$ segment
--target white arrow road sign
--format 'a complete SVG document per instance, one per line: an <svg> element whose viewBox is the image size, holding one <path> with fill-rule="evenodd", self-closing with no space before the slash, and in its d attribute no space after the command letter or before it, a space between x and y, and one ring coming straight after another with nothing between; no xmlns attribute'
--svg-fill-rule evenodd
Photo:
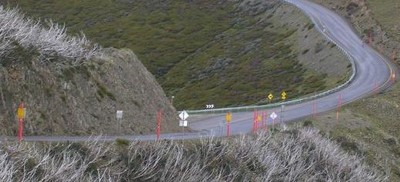
<svg viewBox="0 0 400 182"><path fill-rule="evenodd" d="M185 110L183 111L179 114L179 116L181 120L185 120L190 116L188 114Z"/></svg>
<svg viewBox="0 0 400 182"><path fill-rule="evenodd" d="M275 119L277 118L277 115L274 111L270 116L270 118L274 120Z"/></svg>

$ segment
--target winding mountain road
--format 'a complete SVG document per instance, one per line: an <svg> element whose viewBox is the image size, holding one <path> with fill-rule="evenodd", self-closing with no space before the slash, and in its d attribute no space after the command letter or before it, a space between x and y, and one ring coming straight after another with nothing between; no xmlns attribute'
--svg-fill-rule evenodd
<svg viewBox="0 0 400 182"><path fill-rule="evenodd" d="M292 105L288 105L284 107L283 112L281 107L269 109L268 113L275 112L280 116L276 121L281 122L291 121L311 115L314 109L317 113L329 111L337 108L340 102L344 105L386 89L394 83L397 72L396 66L367 45L365 45L349 24L341 17L327 8L305 0L287 0L285 1L296 6L304 12L314 23L316 27L325 37L333 42L347 54L352 61L355 68L355 76L347 86L338 91L319 98ZM232 118L236 118L232 124L232 134L246 133L252 130L253 112L245 112L243 113L234 113ZM223 115L201 120L191 125L192 128L198 130L207 130L222 134L222 132L218 132L217 125L212 123L220 123L225 119ZM271 120L267 122L271 125Z"/></svg>
<svg viewBox="0 0 400 182"><path fill-rule="evenodd" d="M268 113L276 112L278 116L274 123L292 121L298 119L303 118L312 114L313 110L319 113L336 109L339 103L339 97L341 97L342 105L367 97L373 94L377 91L385 90L393 84L397 71L396 67L389 61L367 45L364 45L362 41L345 20L329 9L305 0L286 0L286 2L294 5L301 9L314 23L316 28L324 35L345 52L350 58L356 71L354 77L348 85L337 91L318 98L291 105L286 105L283 110L280 106L275 108L268 109ZM199 132L162 134L160 139L190 139L213 136L223 136L226 134L222 125L225 120L225 114L208 114L189 118L190 127ZM25 137L24 141L83 141L95 139L105 141L112 141L118 138L124 138L130 140L152 140L156 139L156 135L144 135L140 136L112 136L90 137L45 136ZM248 112L237 112L232 114L231 135L248 133L252 130L253 122L253 111ZM270 118L267 124L273 124ZM3 137L2 140L12 139Z"/></svg>

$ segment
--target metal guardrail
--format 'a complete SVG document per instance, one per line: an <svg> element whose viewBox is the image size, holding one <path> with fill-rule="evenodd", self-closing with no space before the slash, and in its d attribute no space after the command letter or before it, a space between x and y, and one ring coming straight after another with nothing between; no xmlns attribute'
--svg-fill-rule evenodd
<svg viewBox="0 0 400 182"><path fill-rule="evenodd" d="M308 101L316 99L336 92L342 89L350 84L354 79L357 71L354 59L338 42L336 42L325 33L321 28L322 25L317 22L314 18L310 16L300 8L299 9L307 15L316 26L319 32L321 32L327 40L335 44L348 58L351 64L352 70L352 74L348 80L344 83L330 90L311 96L303 98L277 103L262 105L256 105L236 107L220 108L214 109L192 110L185 110L190 114L209 114L229 112L234 112L247 111L257 109L262 109L275 108L282 105L291 105ZM282 0L288 4L296 6L298 8L293 1L287 0Z"/></svg>

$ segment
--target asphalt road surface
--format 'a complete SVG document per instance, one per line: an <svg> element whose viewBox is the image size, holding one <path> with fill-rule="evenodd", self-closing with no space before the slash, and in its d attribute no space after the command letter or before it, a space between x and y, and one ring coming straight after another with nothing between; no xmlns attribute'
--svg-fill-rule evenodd
<svg viewBox="0 0 400 182"><path fill-rule="evenodd" d="M273 120L269 117L265 122L269 128L273 124L278 124L292 121L309 116L315 112L319 113L337 109L338 105L344 105L386 89L392 85L395 79L397 68L389 61L367 45L364 45L362 41L349 24L340 16L328 9L305 0L287 0L286 2L293 4L302 10L314 23L317 29L353 58L356 71L356 75L350 84L337 92L312 100L297 104L269 109L266 114L268 116L273 112L277 113L277 118ZM160 139L194 139L213 136L217 137L226 135L226 131L225 114L210 114L198 116L188 116L190 128L199 132L185 133L179 133L161 134ZM130 140L155 140L157 135L143 135L141 136L113 136L89 137L81 136L77 137L67 136L33 136L24 138L25 141L80 141L91 140L112 141L118 138L124 138ZM232 113L232 121L230 125L232 135L251 133L253 126L253 111L243 112ZM3 137L2 140L14 140L16 137Z"/></svg>

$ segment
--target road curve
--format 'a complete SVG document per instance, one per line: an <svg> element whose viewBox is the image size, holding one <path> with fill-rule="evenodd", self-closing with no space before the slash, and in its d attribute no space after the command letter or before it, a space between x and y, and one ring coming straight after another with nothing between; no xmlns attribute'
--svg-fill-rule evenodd
<svg viewBox="0 0 400 182"><path fill-rule="evenodd" d="M340 48L353 59L356 72L355 76L349 85L338 91L316 99L303 102L298 104L288 105L283 108L280 107L268 109L267 115L273 112L277 112L278 116L273 122L270 118L265 122L269 125L281 122L287 122L306 117L310 115L314 112L320 113L336 109L340 100L343 105L371 95L388 88L393 84L394 80L392 76L397 74L397 69L392 63L373 49L366 45L364 45L359 37L345 20L330 10L314 3L304 0L286 0L285 2L292 4L301 9L314 22L315 26L319 31ZM226 133L224 125L225 118L224 114L210 114L189 118L190 127L199 132L185 133L178 133L162 134L160 139L192 139L213 136L224 136ZM118 138L122 138L130 140L152 140L156 139L156 135L143 135L139 136L90 136L78 136L74 137L70 136L33 136L24 138L25 141L53 141L57 142L64 141L82 141L91 140L112 141ZM253 125L253 112L238 112L232 114L231 133L232 135L249 133L252 129ZM1 140L15 140L15 137L2 137Z"/></svg>
<svg viewBox="0 0 400 182"><path fill-rule="evenodd" d="M299 104L289 105L283 108L277 108L269 109L268 113L275 112L280 116L275 120L278 122L286 122L305 117L310 115L315 111L318 113L336 109L340 103L343 105L368 96L388 88L396 81L391 77L397 75L397 68L389 61L367 45L365 45L349 24L341 17L327 8L305 0L287 0L285 1L296 6L304 12L314 23L316 28L328 39L337 45L341 49L354 61L354 65L356 72L355 76L349 85L340 90L317 99L303 102ZM253 112L249 113L235 113L231 118L236 118L236 122L232 122L232 133L234 134L250 132L253 125ZM224 116L220 115L217 119L213 118L209 118L197 123L191 124L192 128L199 130L208 130L224 134L217 129L211 127L214 122L220 123L224 120ZM271 124L271 119L269 119L268 124ZM213 126L216 127L215 123Z"/></svg>

